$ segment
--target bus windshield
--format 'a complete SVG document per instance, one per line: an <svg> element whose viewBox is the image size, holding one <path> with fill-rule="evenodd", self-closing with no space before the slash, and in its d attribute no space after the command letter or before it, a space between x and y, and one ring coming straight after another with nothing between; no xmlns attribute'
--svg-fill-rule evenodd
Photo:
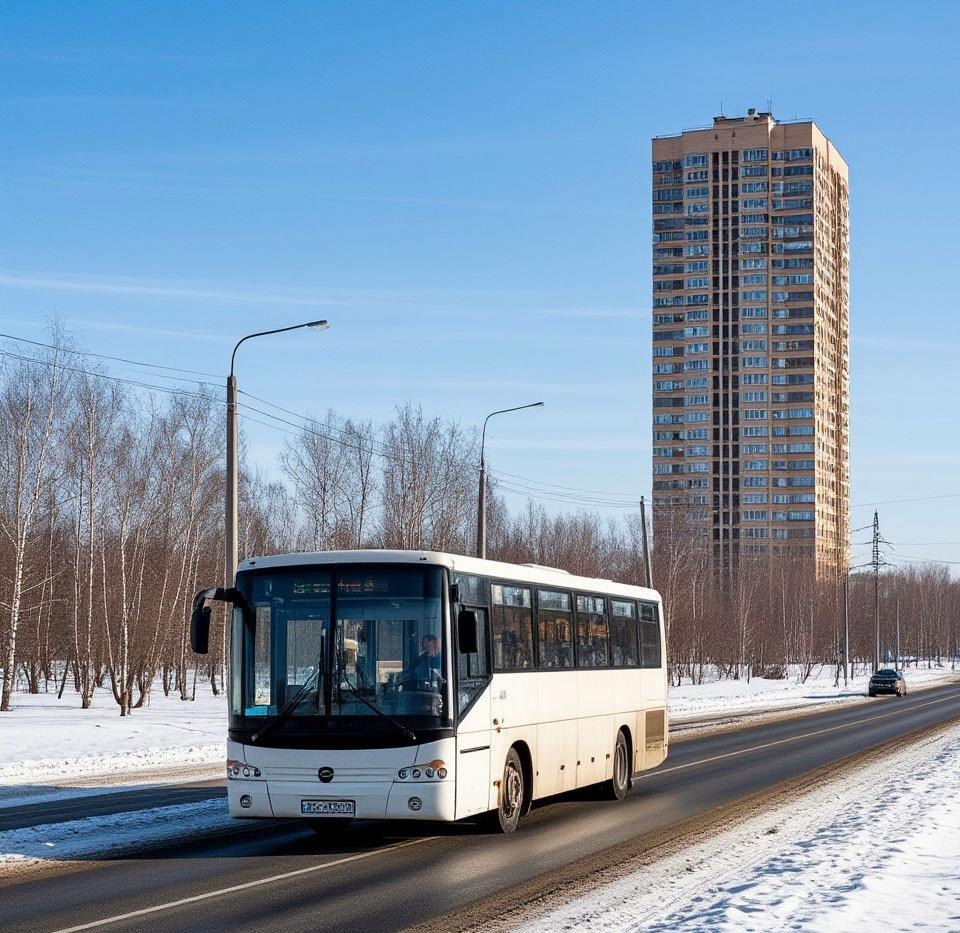
<svg viewBox="0 0 960 933"><path fill-rule="evenodd" d="M304 724L305 717L354 719L358 729L384 727L383 718L408 720L425 727L447 725L451 719L442 599L444 574L440 567L366 567L354 565L330 569L293 569L238 574L238 584L253 609L247 617L235 612L232 650L231 707L235 717L274 717L297 698L287 716Z"/></svg>

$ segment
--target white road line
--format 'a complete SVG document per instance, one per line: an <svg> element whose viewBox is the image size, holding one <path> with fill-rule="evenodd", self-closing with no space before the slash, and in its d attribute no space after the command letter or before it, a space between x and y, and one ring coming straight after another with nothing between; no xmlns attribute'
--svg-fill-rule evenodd
<svg viewBox="0 0 960 933"><path fill-rule="evenodd" d="M898 710L887 713L842 723L837 725L734 751L717 755L680 765L640 773L639 778L652 777L709 763L766 749L787 743L828 733L859 724L871 722L895 716L903 716L903 711ZM950 701L956 700L956 696L946 697L910 706L907 712L928 706Z"/></svg>
<svg viewBox="0 0 960 933"><path fill-rule="evenodd" d="M387 852L428 842L440 837L426 837L394 844L375 850L356 854L320 864L275 875L146 908L144 908L55 931L55 933L75 933L100 927L130 919L140 917L184 905L198 902L228 894L315 872L375 856Z"/></svg>

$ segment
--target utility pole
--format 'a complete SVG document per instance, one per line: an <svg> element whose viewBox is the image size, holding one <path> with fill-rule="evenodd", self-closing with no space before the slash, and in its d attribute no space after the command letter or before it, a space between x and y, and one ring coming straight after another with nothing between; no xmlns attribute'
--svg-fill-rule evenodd
<svg viewBox="0 0 960 933"><path fill-rule="evenodd" d="M652 588L652 570L650 550L648 540L646 515L645 502L645 498L641 495L640 504L640 509L642 528L642 551L645 569L646 585L648 588Z"/></svg>
<svg viewBox="0 0 960 933"><path fill-rule="evenodd" d="M874 670L878 670L880 666L880 621L879 598L880 538L878 513L875 509L873 521L873 528L871 562L873 570L874 582L875 624L875 643Z"/></svg>
<svg viewBox="0 0 960 933"><path fill-rule="evenodd" d="M845 690L848 686L849 648L849 570L847 570L844 577L843 590L844 633L844 684Z"/></svg>

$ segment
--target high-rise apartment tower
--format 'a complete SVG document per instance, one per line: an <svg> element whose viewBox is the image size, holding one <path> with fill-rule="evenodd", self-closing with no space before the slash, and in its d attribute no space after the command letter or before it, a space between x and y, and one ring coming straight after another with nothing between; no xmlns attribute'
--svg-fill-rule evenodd
<svg viewBox="0 0 960 933"><path fill-rule="evenodd" d="M745 117L716 116L711 127L653 139L653 493L655 521L681 517L712 540L718 565L733 568L742 556L783 553L811 558L819 578L847 568L849 527L849 168L831 142L812 121L779 122L769 113L749 110Z"/></svg>

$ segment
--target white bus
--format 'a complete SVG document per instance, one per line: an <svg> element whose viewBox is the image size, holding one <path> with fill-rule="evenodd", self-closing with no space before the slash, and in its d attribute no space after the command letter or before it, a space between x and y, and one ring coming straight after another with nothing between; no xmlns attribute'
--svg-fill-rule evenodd
<svg viewBox="0 0 960 933"><path fill-rule="evenodd" d="M193 601L192 642L198 654L207 651L211 599L231 602L228 776L229 813L236 817L304 819L321 832L352 819L415 819L450 821L485 816L494 830L512 832L533 801L592 784L617 800L625 795L636 772L659 765L667 756L666 673L661 600L655 591L533 565L518 565L435 552L366 550L271 556L245 560L238 569L235 588L202 590Z"/></svg>

